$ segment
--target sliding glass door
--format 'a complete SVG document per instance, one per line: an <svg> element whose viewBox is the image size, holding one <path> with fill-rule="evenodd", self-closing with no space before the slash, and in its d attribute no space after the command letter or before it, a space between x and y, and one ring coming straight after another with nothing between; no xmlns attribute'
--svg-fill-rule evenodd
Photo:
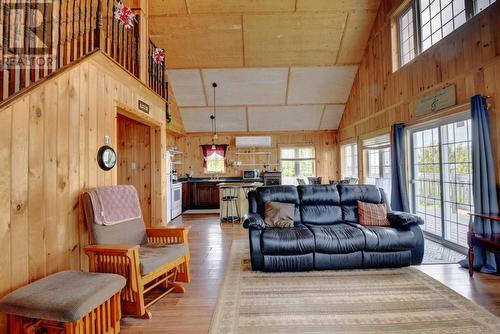
<svg viewBox="0 0 500 334"><path fill-rule="evenodd" d="M471 143L471 121L466 116L440 121L424 127L420 127L410 130L410 149L412 204L414 212L423 218L425 223L423 227L424 231L440 239L462 246L467 246L467 233L469 219L467 213L473 211L472 188Z"/></svg>

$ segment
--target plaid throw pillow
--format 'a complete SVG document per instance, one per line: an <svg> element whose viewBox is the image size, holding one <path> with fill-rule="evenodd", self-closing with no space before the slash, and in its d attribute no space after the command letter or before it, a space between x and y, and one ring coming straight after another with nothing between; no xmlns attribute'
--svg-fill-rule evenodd
<svg viewBox="0 0 500 334"><path fill-rule="evenodd" d="M368 203L360 201L357 201L358 206L358 210L359 222L361 225L372 226L391 226L387 218L387 208L385 204L376 204Z"/></svg>

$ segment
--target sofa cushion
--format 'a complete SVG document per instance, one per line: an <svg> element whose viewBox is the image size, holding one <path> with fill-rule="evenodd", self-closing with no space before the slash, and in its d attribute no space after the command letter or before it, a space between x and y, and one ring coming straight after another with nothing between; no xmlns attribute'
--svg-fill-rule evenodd
<svg viewBox="0 0 500 334"><path fill-rule="evenodd" d="M307 224L318 224L316 225L330 224L342 222L342 213L340 205L340 199L339 194L335 185L306 185L297 187L300 201L300 210L302 223Z"/></svg>
<svg viewBox="0 0 500 334"><path fill-rule="evenodd" d="M413 232L409 229L401 229L390 227L364 226L360 226L360 227L365 235L366 241L366 245L365 249L368 251L400 251L413 249L416 245L416 240Z"/></svg>
<svg viewBox="0 0 500 334"><path fill-rule="evenodd" d="M174 244L152 243L147 243L140 246L139 253L140 267L141 273L143 276L148 274L161 267L170 263L179 258L184 256L188 253L188 249L186 244Z"/></svg>
<svg viewBox="0 0 500 334"><path fill-rule="evenodd" d="M314 250L314 237L310 230L303 225L299 225L292 228L267 228L262 232L261 241L261 249L263 254L271 255L272 254L277 255L279 254L283 255L290 254L301 254L312 253Z"/></svg>
<svg viewBox="0 0 500 334"><path fill-rule="evenodd" d="M27 285L12 292L0 301L0 312L31 318L67 322L76 322L120 291L126 285L126 280L122 275L81 272L77 271L63 271L51 275Z"/></svg>
<svg viewBox="0 0 500 334"><path fill-rule="evenodd" d="M264 222L266 227L289 228L294 227L294 221L295 205L291 203L269 202L265 202L265 218Z"/></svg>
<svg viewBox="0 0 500 334"><path fill-rule="evenodd" d="M378 187L374 185L346 185L341 184L337 185L340 196L340 202L343 216L343 220L347 222L352 222L359 223L357 208L357 201L377 204L382 203L382 196L380 191Z"/></svg>
<svg viewBox="0 0 500 334"><path fill-rule="evenodd" d="M294 223L300 223L299 198L298 196L297 187L291 186L281 185L283 186L275 186L259 187L256 189L257 213L265 220L265 203L270 202L291 203L295 205L294 219Z"/></svg>
<svg viewBox="0 0 500 334"><path fill-rule="evenodd" d="M359 228L343 223L337 223L339 224L325 225L308 225L308 226L314 235L315 240L316 252L328 254L336 254L349 253L364 250L365 244L365 237L363 233Z"/></svg>

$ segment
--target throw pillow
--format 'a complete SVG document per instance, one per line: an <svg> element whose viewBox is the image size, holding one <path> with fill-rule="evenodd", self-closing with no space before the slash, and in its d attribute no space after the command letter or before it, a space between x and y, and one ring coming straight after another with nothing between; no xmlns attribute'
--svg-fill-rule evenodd
<svg viewBox="0 0 500 334"><path fill-rule="evenodd" d="M385 204L378 204L368 203L360 201L357 201L358 205L358 210L359 222L361 225L372 226L391 226L387 218L387 208Z"/></svg>
<svg viewBox="0 0 500 334"><path fill-rule="evenodd" d="M268 227L289 228L294 226L294 221L295 205L291 203L269 202L265 202L264 206L265 216L264 222L267 228Z"/></svg>

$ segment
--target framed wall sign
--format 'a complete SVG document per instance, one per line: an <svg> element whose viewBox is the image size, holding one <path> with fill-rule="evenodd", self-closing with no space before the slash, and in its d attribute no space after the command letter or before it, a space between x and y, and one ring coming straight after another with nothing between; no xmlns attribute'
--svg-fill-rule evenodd
<svg viewBox="0 0 500 334"><path fill-rule="evenodd" d="M416 116L420 116L441 110L456 105L456 90L455 85L450 85L440 90L428 95L421 97L416 103Z"/></svg>
<svg viewBox="0 0 500 334"><path fill-rule="evenodd" d="M138 109L148 114L149 114L149 110L150 110L149 104L148 104L145 102L141 100L138 100Z"/></svg>

